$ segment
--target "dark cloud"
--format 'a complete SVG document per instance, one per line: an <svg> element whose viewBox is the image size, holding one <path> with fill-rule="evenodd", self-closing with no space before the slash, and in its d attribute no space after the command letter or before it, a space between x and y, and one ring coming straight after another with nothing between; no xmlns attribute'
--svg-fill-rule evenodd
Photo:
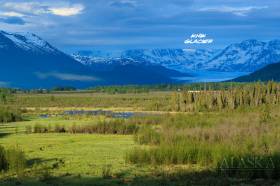
<svg viewBox="0 0 280 186"><path fill-rule="evenodd" d="M114 1L109 4L113 7L122 8L135 8L136 6L136 1L130 0L125 0L119 1L121 0L116 0Z"/></svg>
<svg viewBox="0 0 280 186"><path fill-rule="evenodd" d="M23 25L27 23L22 19L23 18L18 17L8 17L4 18L0 18L0 22L6 23L8 24Z"/></svg>
<svg viewBox="0 0 280 186"><path fill-rule="evenodd" d="M18 18L1 17L0 21L12 24L19 26L8 31L25 31L34 32L47 40L56 46L65 50L94 49L106 49L110 50L132 48L148 48L185 47L184 40L193 33L205 33L211 36L215 41L211 47L220 48L232 42L238 42L244 39L253 38L264 40L274 39L280 38L280 32L278 31L280 26L280 3L276 0L226 0L213 0L209 1L203 0L89 0L63 0L58 2L51 0L28 0L27 2L35 2L38 4L28 4L32 6L40 7L40 11L33 10L35 15L28 15L28 17ZM63 6L74 7L75 4L83 5L84 9L78 14L74 16L60 16L39 12L46 12L46 4L50 7ZM15 11L15 9L5 9L0 6L0 13L6 11ZM13 0L0 0L0 4L7 2L20 2ZM0 22L0 29L5 29L5 26L1 26ZM68 13L65 9L64 14Z"/></svg>

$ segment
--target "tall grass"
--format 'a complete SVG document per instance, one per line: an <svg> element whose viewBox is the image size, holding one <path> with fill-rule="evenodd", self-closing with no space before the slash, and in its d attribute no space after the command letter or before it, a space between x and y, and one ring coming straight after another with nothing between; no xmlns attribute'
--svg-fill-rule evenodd
<svg viewBox="0 0 280 186"><path fill-rule="evenodd" d="M9 149L5 149L4 147L0 146L0 171L7 171L14 172L19 174L21 172L25 169L27 164L27 160L25 156L24 152L17 148Z"/></svg>
<svg viewBox="0 0 280 186"><path fill-rule="evenodd" d="M211 88L206 90L194 91L189 90L178 93L174 93L171 100L172 110L177 111L189 112L192 111L213 111L230 110L234 110L240 108L256 107L267 104L274 105L280 103L280 84L273 82L266 83L262 83L246 84L239 87L235 87L228 89L211 90Z"/></svg>
<svg viewBox="0 0 280 186"><path fill-rule="evenodd" d="M22 119L22 117L20 111L18 110L5 107L1 107L0 105L0 123L4 123L11 122L21 121Z"/></svg>
<svg viewBox="0 0 280 186"><path fill-rule="evenodd" d="M152 164L159 165L182 164L195 164L206 167L212 170L225 170L232 174L238 175L243 171L249 171L252 175L256 176L256 170L261 177L260 172L269 172L269 176L280 176L279 168L280 156L280 145L278 142L280 139L280 127L278 123L279 114L278 116L279 109L274 111L274 113L270 112L266 109L249 113L235 112L225 113L218 115L216 113L181 115L167 115L161 124L156 127L146 127L139 130L135 137L135 141L140 144L145 144L146 146L136 148L127 153L126 158L126 162L137 164ZM270 162L270 164L265 164L262 162ZM253 163L252 160L258 161ZM231 171L235 168L236 171Z"/></svg>
<svg viewBox="0 0 280 186"><path fill-rule="evenodd" d="M49 125L48 126L40 124L36 124L32 127L33 126L26 126L26 132L29 133L64 133L79 134L83 133L90 134L120 134L125 135L130 134L134 134L138 131L139 127L139 125L132 123L129 122L123 119L114 119L110 120L103 120L99 121L96 123L84 125L76 125L76 124L69 126L61 125L57 125L53 126Z"/></svg>

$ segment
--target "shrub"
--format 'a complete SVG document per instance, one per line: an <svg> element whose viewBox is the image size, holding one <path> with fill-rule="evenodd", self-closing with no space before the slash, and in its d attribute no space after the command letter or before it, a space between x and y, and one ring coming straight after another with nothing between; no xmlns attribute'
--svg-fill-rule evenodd
<svg viewBox="0 0 280 186"><path fill-rule="evenodd" d="M34 125L33 130L34 133L52 133L50 132L59 133L74 133L72 134L80 133L95 134L93 133L102 134L124 134L122 135L130 134L134 134L138 131L139 127L138 125L125 121L125 120L116 119L114 120L105 121L100 121L96 124L86 125L77 125L75 124L69 127L67 127L60 125L56 125L55 127L47 126L46 126L39 124ZM30 128L26 127L26 132L30 131Z"/></svg>
<svg viewBox="0 0 280 186"><path fill-rule="evenodd" d="M36 133L46 133L50 132L46 126L39 124L35 124L33 128L33 132Z"/></svg>
<svg viewBox="0 0 280 186"><path fill-rule="evenodd" d="M66 131L65 127L64 126L56 125L54 129L54 132L57 133L65 133ZM48 128L50 128L49 126Z"/></svg>
<svg viewBox="0 0 280 186"><path fill-rule="evenodd" d="M26 165L27 163L25 155L23 151L15 148L13 149L9 149L6 151L6 155L8 163L9 171L13 171L17 173L19 173L26 168Z"/></svg>
<svg viewBox="0 0 280 186"><path fill-rule="evenodd" d="M25 130L26 134L31 134L32 132L32 126L29 125L25 127Z"/></svg>
<svg viewBox="0 0 280 186"><path fill-rule="evenodd" d="M134 140L140 144L159 144L160 142L160 134L154 130L151 126L144 126L142 127L141 127L139 131L134 135Z"/></svg>
<svg viewBox="0 0 280 186"><path fill-rule="evenodd" d="M4 147L0 146L0 171L6 171L8 168L8 163L6 155L6 151L5 151Z"/></svg>
<svg viewBox="0 0 280 186"><path fill-rule="evenodd" d="M107 164L103 166L102 169L102 177L106 179L107 178L111 178L112 176L112 165L108 164Z"/></svg>
<svg viewBox="0 0 280 186"><path fill-rule="evenodd" d="M263 105L253 112L247 112L241 111L217 113L189 114L184 115L180 114L162 116L163 118L159 125L153 126L142 126L134 137L135 141L140 144L149 145L147 146L137 147L126 153L126 160L128 163L139 164L169 165L191 165L195 164L212 171L216 170L221 173L233 176L251 178L280 178L280 168L279 135L280 129L278 121L275 117L279 117L279 109L269 109L266 107L262 111ZM257 170L254 166L257 164L265 165ZM258 163L252 164L253 159L258 159ZM224 161L232 163L228 166L222 162ZM260 109L263 116L259 117ZM240 168L235 170L230 169L235 167ZM250 161L242 163L246 159ZM264 122L268 124L259 124ZM265 167L270 164L270 167ZM244 167L237 167L240 165Z"/></svg>
<svg viewBox="0 0 280 186"><path fill-rule="evenodd" d="M5 150L4 147L0 146L0 171L8 171L15 172L18 174L26 168L27 163L26 158L24 152L16 148L12 149Z"/></svg>
<svg viewBox="0 0 280 186"><path fill-rule="evenodd" d="M13 109L4 107L0 107L0 123L4 123L11 122L21 121L22 119L22 117L20 111Z"/></svg>

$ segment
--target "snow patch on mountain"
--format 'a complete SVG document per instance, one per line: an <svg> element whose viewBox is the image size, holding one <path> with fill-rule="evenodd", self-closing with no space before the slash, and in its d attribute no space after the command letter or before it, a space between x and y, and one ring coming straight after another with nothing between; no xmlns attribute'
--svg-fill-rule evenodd
<svg viewBox="0 0 280 186"><path fill-rule="evenodd" d="M90 66L96 64L115 64L117 63L121 65L133 64L137 63L138 64L142 63L148 65L160 65L170 69L176 70L184 72L188 71L190 69L196 69L197 64L210 59L219 51L217 50L206 50L202 49L196 50L171 49L170 49L136 49L132 50L126 50L122 52L115 53L111 53L111 55L106 54L105 56L99 55L83 55L83 52L78 52L72 55L75 59L85 65ZM92 52L95 53L101 54L98 52Z"/></svg>
<svg viewBox="0 0 280 186"><path fill-rule="evenodd" d="M212 59L204 64L200 64L200 66L207 70L230 71L237 71L252 72L257 70L269 64L279 62L280 60L280 40L275 40L268 42L263 42L255 40L245 40L243 42L231 45L226 48L220 53Z"/></svg>
<svg viewBox="0 0 280 186"><path fill-rule="evenodd" d="M280 40L273 40L268 42L264 42L251 39L252 40L246 40L240 43L231 44L223 50L190 49L141 49L127 50L122 52L118 55L108 55L104 56L100 55L97 57L93 55L86 59L80 56L80 57L75 56L75 59L86 65L98 63L105 63L109 64L114 62L115 56L119 59L130 59L135 62L148 62L152 64L162 65L167 68L184 72L191 71L209 71L232 72L253 72L269 64L275 63L280 61Z"/></svg>
<svg viewBox="0 0 280 186"><path fill-rule="evenodd" d="M7 38L15 44L13 45L15 45L20 48L27 51L30 50L30 51L43 53L46 52L50 53L54 53L54 54L59 52L56 48L52 47L49 43L43 40L43 39L36 35L32 33L10 33L2 31L0 31L0 34L5 37ZM1 49L2 48L6 47L2 45L2 46L0 45Z"/></svg>

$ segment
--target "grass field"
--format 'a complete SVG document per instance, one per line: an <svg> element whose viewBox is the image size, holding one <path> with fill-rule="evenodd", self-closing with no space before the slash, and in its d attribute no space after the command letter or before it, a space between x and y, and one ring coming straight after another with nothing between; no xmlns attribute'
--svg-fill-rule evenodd
<svg viewBox="0 0 280 186"><path fill-rule="evenodd" d="M6 133L6 136L1 137L0 144L7 148L12 148L16 147L22 149L27 154L30 170L35 171L32 169L47 169L43 171L50 170L51 177L67 177L70 179L78 177L86 179L88 177L95 179L102 178L104 175L104 169L108 169L110 176L115 173L128 171L134 167L131 165L127 165L124 158L126 151L135 146L132 135L102 135L78 134L74 135L70 134L25 134L25 126L38 124L45 125L52 125L61 124L68 125L79 122L80 123L88 123L88 121L84 122L78 121L68 121L57 119L57 121L45 120L39 119L34 121L7 124L1 127L1 134ZM24 184L29 186L32 182L37 186L45 183L35 179L32 175L30 179L25 180ZM2 182L3 185L12 185L16 182L6 182ZM63 184L65 180L61 180L59 184ZM3 179L10 174L2 176ZM103 181L97 181L101 183Z"/></svg>
<svg viewBox="0 0 280 186"><path fill-rule="evenodd" d="M125 94L118 94L96 93L68 93L60 94L56 93L46 94L20 94L16 95L14 100L8 104L12 105L16 104L17 106L24 107L38 108L67 107L78 108L76 107L85 108L99 108L117 110L149 110L147 111L156 110L157 104L161 105L161 110L168 110L169 104L171 98L172 92L150 92L152 93L147 93L131 94L133 93Z"/></svg>
<svg viewBox="0 0 280 186"><path fill-rule="evenodd" d="M14 157L16 163L18 158L22 158L25 163L24 168L3 170L0 176L0 185L36 185L171 185L280 185L280 119L279 94L276 88L254 89L256 93L250 95L250 87L241 92L199 92L195 95L182 93L156 92L132 94L83 93L79 92L47 94L16 94L6 103L8 111L10 107L17 111L21 110L21 115L17 113L18 121L12 122L15 118L9 112L3 113L2 117L11 118L11 122L0 124L0 145L7 149L16 149L10 152L24 152L25 158L18 155ZM95 110L100 109L115 111L142 111L145 115L128 118L113 118L112 116L83 114L77 115L61 114L66 110ZM0 168L3 159L0 151ZM40 116L47 114L47 118Z"/></svg>

